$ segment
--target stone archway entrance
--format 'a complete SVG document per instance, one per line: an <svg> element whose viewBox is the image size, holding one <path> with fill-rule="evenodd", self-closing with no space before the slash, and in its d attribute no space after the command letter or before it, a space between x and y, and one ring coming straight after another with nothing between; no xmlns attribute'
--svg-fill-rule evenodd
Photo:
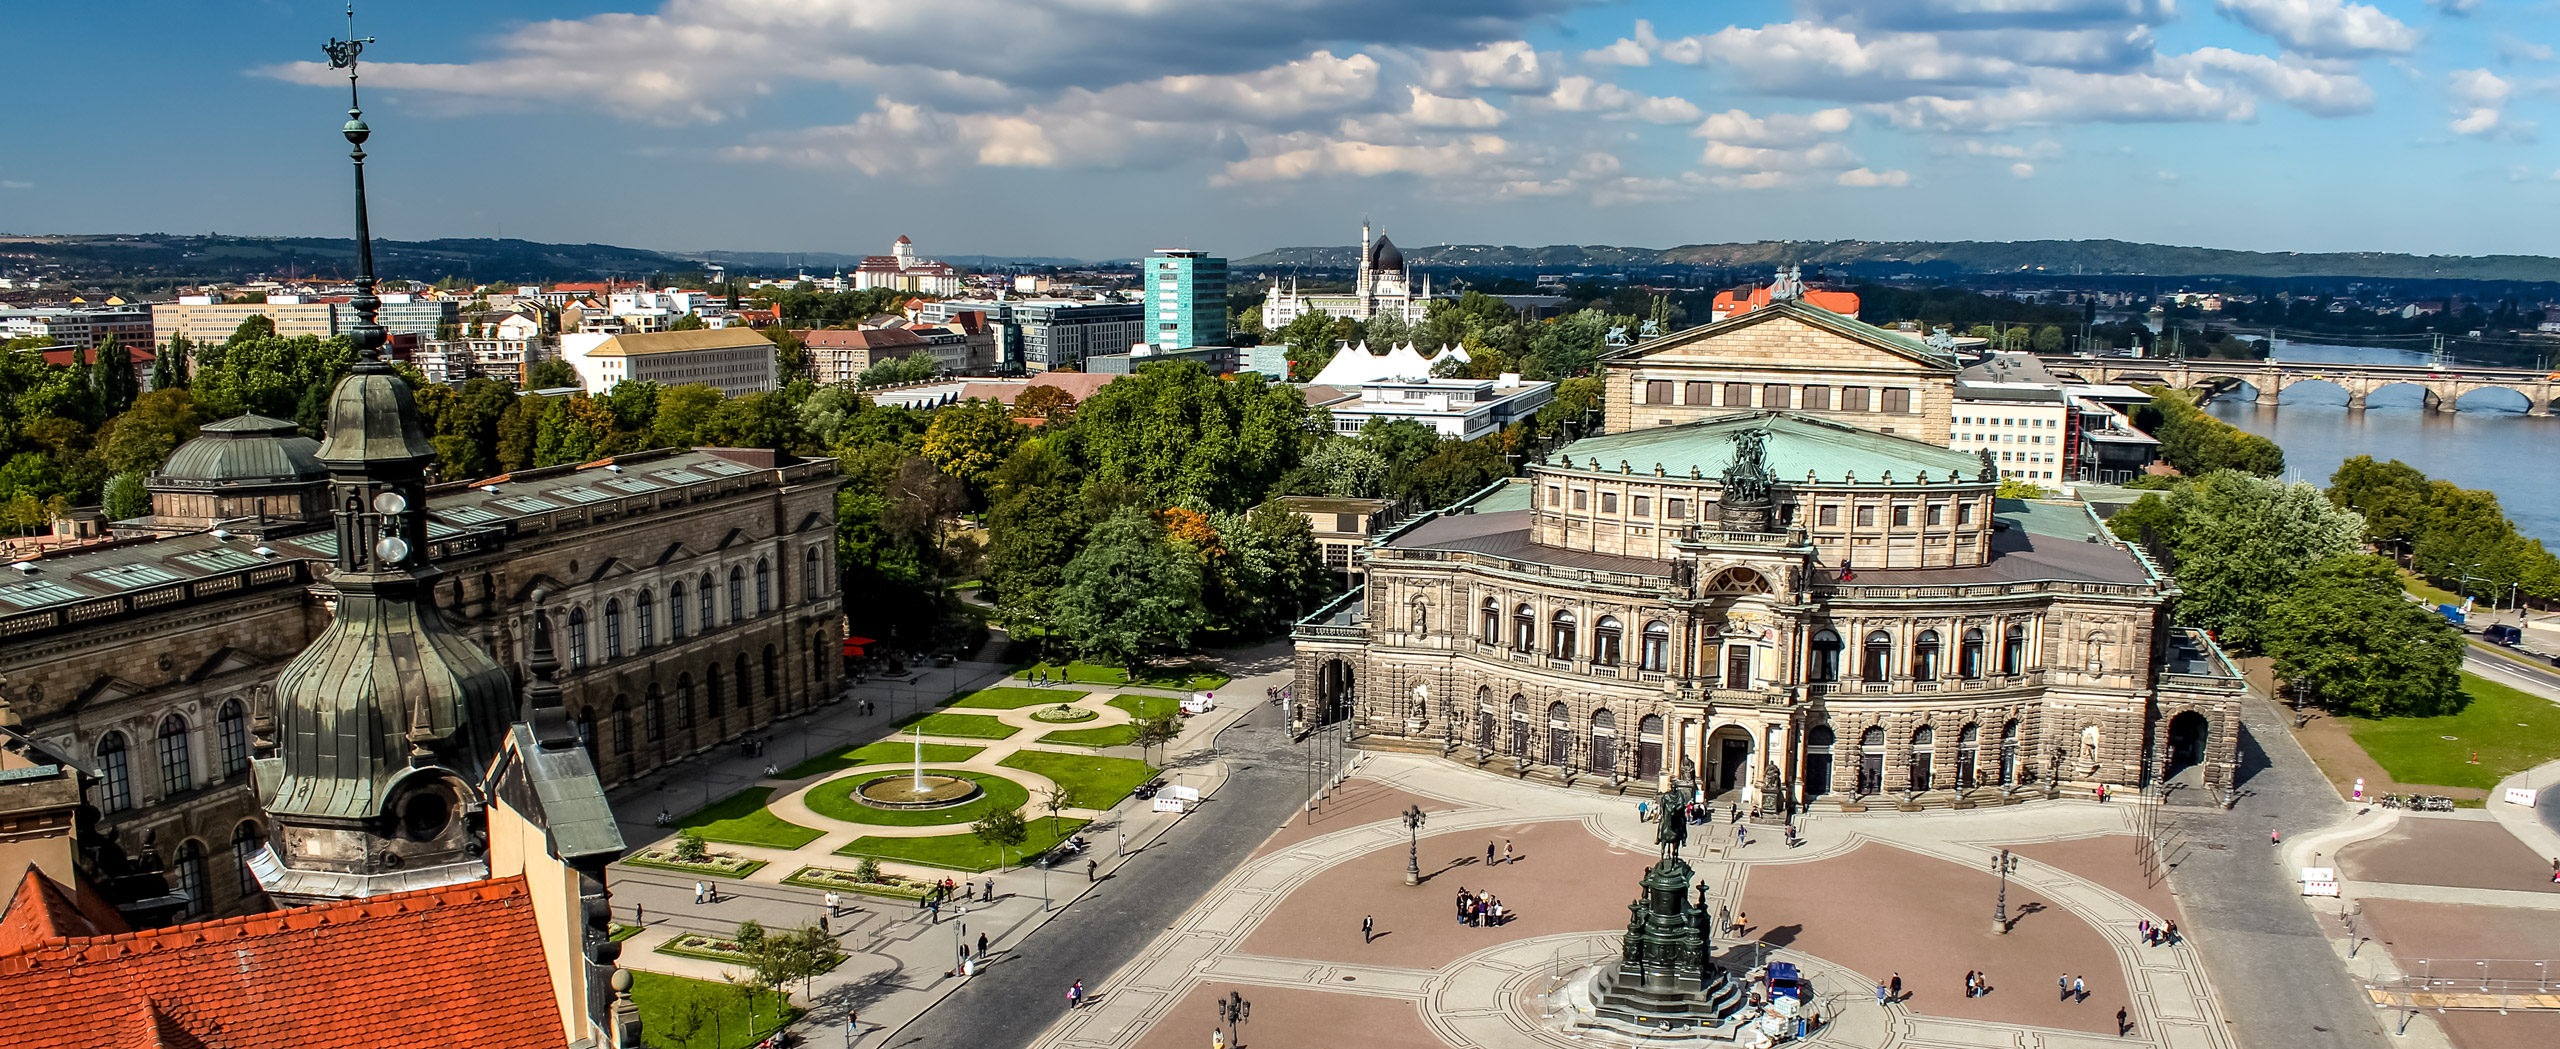
<svg viewBox="0 0 2560 1049"><path fill-rule="evenodd" d="M2186 769L2202 764L2205 759L2209 734L2209 721L2202 713L2190 710L2178 714L2171 719L2168 726L2168 758L2166 774L2173 778Z"/></svg>
<svg viewBox="0 0 2560 1049"><path fill-rule="evenodd" d="M1306 712L1309 724L1328 724L1348 718L1352 705L1356 682L1353 669L1347 662L1337 659L1328 659L1319 667L1317 704L1315 709Z"/></svg>
<svg viewBox="0 0 2560 1049"><path fill-rule="evenodd" d="M1754 785L1755 743L1752 732L1744 726L1726 724L1709 733L1706 748L1707 768L1702 771L1702 781L1709 797L1718 797L1733 791L1747 789Z"/></svg>
<svg viewBox="0 0 2560 1049"><path fill-rule="evenodd" d="M1837 737L1829 725L1818 725L1807 734L1801 779L1804 796L1809 799L1828 793L1832 789L1833 749Z"/></svg>

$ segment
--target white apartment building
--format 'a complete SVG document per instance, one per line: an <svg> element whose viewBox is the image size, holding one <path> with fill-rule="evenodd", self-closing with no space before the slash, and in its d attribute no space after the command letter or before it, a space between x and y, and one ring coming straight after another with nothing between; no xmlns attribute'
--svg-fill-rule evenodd
<svg viewBox="0 0 2560 1049"><path fill-rule="evenodd" d="M1959 373L1953 390L1948 448L1959 451L1988 451L2000 477L2052 487L2075 478L2074 400L2063 390L2061 382L2030 354L1998 352Z"/></svg>
<svg viewBox="0 0 2560 1049"><path fill-rule="evenodd" d="M1385 378L1362 384L1356 397L1345 397L1321 405L1330 411L1336 432L1356 433L1372 419L1408 419L1424 424L1445 437L1474 441L1530 416L1554 398L1553 382L1525 382L1515 373L1507 373L1496 379Z"/></svg>
<svg viewBox="0 0 2560 1049"><path fill-rule="evenodd" d="M577 370L584 388L600 396L622 381L648 381L670 386L698 383L711 385L730 397L778 389L773 344L754 329L742 327L627 334L574 333L561 336L562 356Z"/></svg>

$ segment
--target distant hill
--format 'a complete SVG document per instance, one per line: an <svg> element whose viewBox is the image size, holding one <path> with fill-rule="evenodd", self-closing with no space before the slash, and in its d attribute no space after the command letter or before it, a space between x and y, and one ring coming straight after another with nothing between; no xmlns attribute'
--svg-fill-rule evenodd
<svg viewBox="0 0 2560 1049"><path fill-rule="evenodd" d="M1817 265L1872 276L1890 276L1902 272L1941 277L2012 274L2266 277L2359 277L2402 280L2560 281L2560 258L2517 255L2475 256L2424 256L2395 253L2271 253L2100 240L2082 241L2047 240L2010 242L1956 242L1778 241L1684 246L1662 249L1597 245L1564 245L1528 248L1490 245L1397 245L1414 265L1453 269L1618 269L1663 267L1764 268L1785 264ZM1280 248L1230 262L1238 268L1352 269L1356 263L1357 245Z"/></svg>

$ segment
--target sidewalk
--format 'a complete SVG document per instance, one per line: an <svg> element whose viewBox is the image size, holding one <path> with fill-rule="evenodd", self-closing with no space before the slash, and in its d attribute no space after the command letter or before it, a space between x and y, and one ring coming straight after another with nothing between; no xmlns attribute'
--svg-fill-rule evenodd
<svg viewBox="0 0 2560 1049"><path fill-rule="evenodd" d="M897 1029L921 1015L963 983L955 975L962 943L975 955L979 936L989 943L985 964L1006 965L1031 934L1178 825L1188 814L1155 812L1149 802L1127 799L1108 812L1066 810L1063 814L1094 819L1082 832L1099 867L1089 884L1080 862L1055 871L1026 867L984 873L934 872L981 885L994 881L995 902L948 901L938 921L926 909L901 901L846 892L828 926L848 954L844 964L793 995L810 1014L797 1026L801 1033L842 1029L848 1009L859 1014L861 1034ZM764 768L891 736L894 722L953 693L1003 682L1007 668L990 663L926 670L915 682L869 682L846 691L845 700L874 699L879 711L862 717L855 702L836 702L798 721L775 724L765 756L743 756L735 746L706 755L661 777L681 786L681 805L664 785L643 783L617 793L616 812L634 849L672 833L653 821L660 808L681 813L749 786L772 782ZM745 975L737 965L657 953L657 947L688 933L728 934L746 919L785 929L809 924L824 913L823 891L779 883L793 871L777 862L748 879L707 879L722 895L709 905L692 903L695 877L678 872L616 866L612 878L617 922L645 916L644 930L624 941L621 964L631 968L717 981ZM1206 799L1224 787L1230 770L1214 749L1218 732L1255 709L1264 688L1287 683L1286 664L1271 673L1236 679L1218 691L1238 700L1186 721L1184 735L1164 748L1166 778L1199 787ZM849 833L824 821L827 844L861 833L899 833L898 828L864 828ZM1177 695L1182 691L1114 685L1101 691ZM757 856L766 850L723 844L721 851ZM778 797L807 783L797 781L776 791ZM919 829L948 834L949 827Z"/></svg>

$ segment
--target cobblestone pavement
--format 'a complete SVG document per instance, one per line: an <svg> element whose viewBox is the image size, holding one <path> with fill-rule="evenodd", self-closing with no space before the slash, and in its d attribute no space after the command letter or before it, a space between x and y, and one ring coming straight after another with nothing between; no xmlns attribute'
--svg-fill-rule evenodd
<svg viewBox="0 0 2560 1049"><path fill-rule="evenodd" d="M1242 1033L1246 1045L1576 1046L1553 992L1571 974L1614 953L1636 877L1654 853L1652 827L1638 823L1631 802L1529 784L1425 757L1372 753L1352 792L1434 798L1437 807L1420 840L1422 887L1403 886L1409 836L1393 805L1369 805L1379 818L1264 849L1223 879L1108 980L1086 980L1095 994L1086 1008L1056 1017L1033 1044L1046 1049L1204 1044L1209 1002L1231 992L1271 1002ZM1995 1045L2029 1047L2120 1044L2222 1049L2235 1045L2193 945L2143 947L2135 923L2161 916L2162 887L2134 863L2137 805L2060 802L1967 812L1820 817L1807 821L1808 845L1792 850L1772 840L1718 851L1727 827L1702 833L1688 852L1717 905L1750 922L1746 940L1719 942L1727 958L1795 960L1810 972L1827 1025L1818 1041L1845 1046ZM1517 917L1504 929L1469 928L1454 920L1457 885L1495 893ZM2009 885L2015 932L1995 933L1989 909L1997 892L1987 861L2005 844L2028 857ZM2043 989L2061 971L2083 977L2089 998L2068 1002ZM1966 999L1960 978L1969 968L1992 973L1994 993ZM1874 984L1899 973L1907 993L1891 1007L1876 1003ZM1508 839L1515 862L1487 864L1483 846ZM1364 943L1359 921L1371 915L1382 935ZM2126 1007L2134 1030L2119 1037L2113 1015Z"/></svg>

